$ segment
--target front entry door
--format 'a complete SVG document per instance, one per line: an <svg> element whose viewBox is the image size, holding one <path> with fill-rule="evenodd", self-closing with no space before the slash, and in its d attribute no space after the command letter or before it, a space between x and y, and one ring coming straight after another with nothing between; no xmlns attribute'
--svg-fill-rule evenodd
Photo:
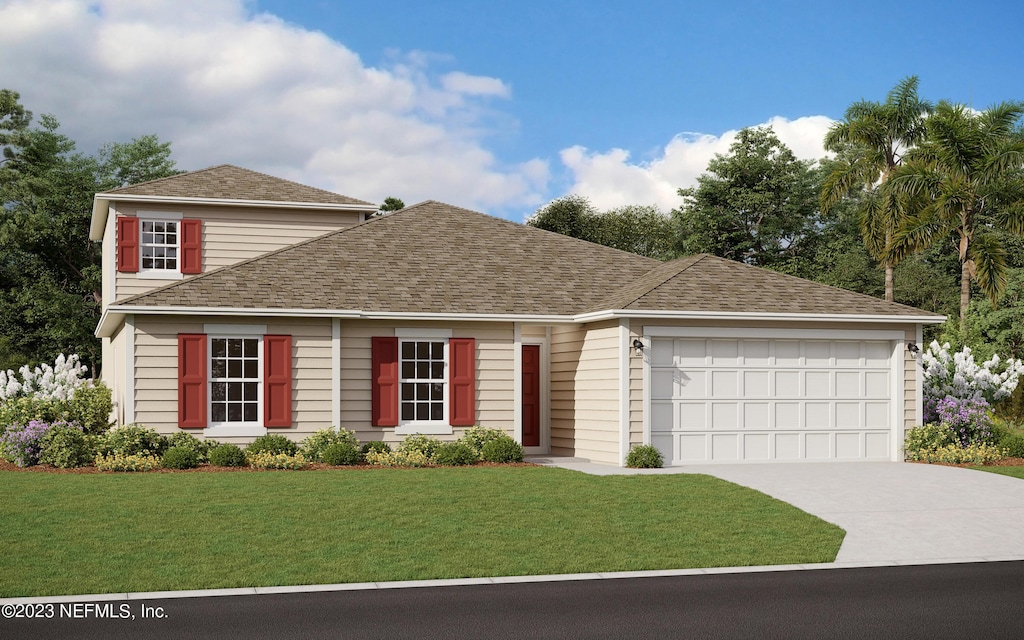
<svg viewBox="0 0 1024 640"><path fill-rule="evenodd" d="M540 345L522 345L522 352L522 442L523 446L540 446Z"/></svg>

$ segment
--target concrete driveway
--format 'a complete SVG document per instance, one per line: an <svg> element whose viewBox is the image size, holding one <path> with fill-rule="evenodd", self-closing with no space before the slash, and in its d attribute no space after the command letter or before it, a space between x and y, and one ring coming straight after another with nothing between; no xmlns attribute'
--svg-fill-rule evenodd
<svg viewBox="0 0 1024 640"><path fill-rule="evenodd" d="M847 533L835 562L872 564L1024 559L1024 480L968 469L922 464L881 462L877 463L799 463L727 465L691 465L646 471L656 473L703 473L752 488L842 527ZM576 461L554 465L602 475L614 473L634 473L638 472Z"/></svg>

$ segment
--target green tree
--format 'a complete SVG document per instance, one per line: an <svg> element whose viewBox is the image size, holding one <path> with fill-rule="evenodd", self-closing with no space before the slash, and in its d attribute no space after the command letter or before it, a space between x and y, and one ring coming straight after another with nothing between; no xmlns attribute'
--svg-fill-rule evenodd
<svg viewBox="0 0 1024 640"><path fill-rule="evenodd" d="M674 229L671 218L660 211L657 206L626 205L598 215L596 221L598 229L595 240L603 245L649 257L664 260L672 257L674 245Z"/></svg>
<svg viewBox="0 0 1024 640"><path fill-rule="evenodd" d="M965 334L973 278L994 306L1005 287L1008 270L1006 247L1001 232L1018 235L1024 233L1024 138L1015 127L1024 111L1024 103L1003 103L978 114L966 106L941 101L926 122L928 136L925 142L908 153L904 163L887 183L895 197L914 204L908 216L894 236L892 254L897 259L951 238L960 264L960 321Z"/></svg>
<svg viewBox="0 0 1024 640"><path fill-rule="evenodd" d="M376 215L382 215L386 213L400 210L404 208L405 204L401 199L393 197L386 197L384 201L380 206Z"/></svg>
<svg viewBox="0 0 1024 640"><path fill-rule="evenodd" d="M901 163L903 152L923 141L926 133L924 118L932 109L932 105L918 97L918 77L912 76L900 81L889 93L884 103L863 100L854 103L847 109L844 119L831 127L824 141L825 148L841 154L823 183L820 198L821 211L827 214L837 202L856 188L863 187L864 193L857 211L858 220L864 243L869 253L885 269L885 300L894 301L894 268L897 262L890 250L893 237L902 221L901 213L903 209L894 199L893 192L877 188L888 180Z"/></svg>
<svg viewBox="0 0 1024 640"><path fill-rule="evenodd" d="M740 130L727 155L717 154L708 164L708 172L699 177L697 187L678 190L685 200L683 205L672 212L678 229L677 252L682 255L708 253L751 264L775 268L785 267L785 263L805 257L818 232L818 178L810 163L798 160L769 127Z"/></svg>
<svg viewBox="0 0 1024 640"><path fill-rule="evenodd" d="M600 238L599 212L591 203L587 197L572 194L554 200L536 211L527 221L528 225L541 229L592 242L598 242Z"/></svg>

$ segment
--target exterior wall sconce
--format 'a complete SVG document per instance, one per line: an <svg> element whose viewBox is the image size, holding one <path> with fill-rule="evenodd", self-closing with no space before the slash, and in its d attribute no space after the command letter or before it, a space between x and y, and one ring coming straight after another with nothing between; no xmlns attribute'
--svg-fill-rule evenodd
<svg viewBox="0 0 1024 640"><path fill-rule="evenodd" d="M920 347L915 343L911 342L907 344L907 349L915 358L920 352Z"/></svg>
<svg viewBox="0 0 1024 640"><path fill-rule="evenodd" d="M643 355L644 343L639 339L633 339L632 346L634 347L636 355L638 357Z"/></svg>

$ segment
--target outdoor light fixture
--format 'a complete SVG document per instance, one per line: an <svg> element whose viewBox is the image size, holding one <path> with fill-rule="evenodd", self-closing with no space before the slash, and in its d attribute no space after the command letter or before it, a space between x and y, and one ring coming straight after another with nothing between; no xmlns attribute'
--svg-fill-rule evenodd
<svg viewBox="0 0 1024 640"><path fill-rule="evenodd" d="M643 342L639 339L634 339L632 345L634 348L637 356L642 356L644 346Z"/></svg>
<svg viewBox="0 0 1024 640"><path fill-rule="evenodd" d="M916 356L920 351L920 347L915 343L911 342L907 344L907 349L912 355Z"/></svg>

